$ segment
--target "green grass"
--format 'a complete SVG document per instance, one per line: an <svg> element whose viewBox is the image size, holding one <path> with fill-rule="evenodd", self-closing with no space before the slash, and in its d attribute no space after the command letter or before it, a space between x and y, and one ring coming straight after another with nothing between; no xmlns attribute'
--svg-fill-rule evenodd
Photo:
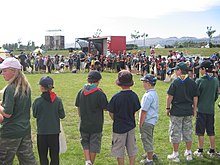
<svg viewBox="0 0 220 165"><path fill-rule="evenodd" d="M87 74L80 74L64 73L62 74L51 74L51 76L55 82L55 86L54 90L62 99L64 106L66 114L66 118L62 122L66 136L68 148L66 153L60 155L60 165L84 165L84 158L79 138L79 130L78 132L79 119L76 108L74 105L76 96L80 88L82 88L86 81ZM168 88L169 84L162 82L158 81L155 88L159 96L159 104L160 108L159 113L159 121L155 127L154 138L154 144L155 152L158 156L159 160L154 163L157 164L170 164L166 156L172 152L172 146L169 142L168 130L169 126L169 118L165 115L166 92ZM105 112L105 118L103 134L102 145L101 153L97 155L95 165L116 165L117 163L115 158L110 155L111 146L112 126L112 122L107 112ZM103 89L107 96L109 101L114 94L121 89L115 85L115 80L117 77L117 73L102 73L103 79L102 79L99 87ZM205 156L203 159L195 159L189 163L185 161L183 155L185 148L185 143L180 143L181 164L191 164L195 165L200 164L204 165L209 164L219 164L220 160L220 157L211 159ZM27 74L27 77L32 87L32 101L40 94L38 83L39 79L46 74ZM220 110L217 106L218 100L216 103L216 113L215 117L216 121L215 125L216 127L216 147L219 152L220 148ZM134 79L135 83L132 88L138 95L140 99L145 92L143 88L142 83L139 75L134 75ZM144 151L142 145L139 133L139 130L137 126L136 131L136 136L138 148L138 154L136 160L136 164L138 164ZM32 127L32 131L33 137L34 150L37 160L38 156L36 144L36 126L35 119L33 118L31 119ZM195 151L197 147L197 139L195 135L193 135L193 143L192 150ZM1 75L0 80L0 88L1 90L6 84ZM209 144L206 136L205 143L205 151L209 148ZM195 126L195 119L192 120ZM136 119L138 119L138 114L136 114ZM128 164L128 161L126 157L126 164ZM15 160L14 164L17 164L17 160Z"/></svg>

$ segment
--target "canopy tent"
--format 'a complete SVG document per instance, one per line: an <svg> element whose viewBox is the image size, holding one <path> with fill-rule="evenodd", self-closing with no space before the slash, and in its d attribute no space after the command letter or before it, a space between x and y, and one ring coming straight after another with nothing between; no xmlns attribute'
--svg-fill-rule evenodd
<svg viewBox="0 0 220 165"><path fill-rule="evenodd" d="M154 47L157 48L165 48L159 44L158 44Z"/></svg>
<svg viewBox="0 0 220 165"><path fill-rule="evenodd" d="M40 48L37 48L32 52L36 54L41 54L46 52L46 51Z"/></svg>
<svg viewBox="0 0 220 165"><path fill-rule="evenodd" d="M10 51L6 49L5 49L2 47L1 46L0 53L10 53Z"/></svg>
<svg viewBox="0 0 220 165"><path fill-rule="evenodd" d="M3 60L4 59L9 55L10 51L6 49L5 49L2 47L1 46L0 52L0 56Z"/></svg>
<svg viewBox="0 0 220 165"><path fill-rule="evenodd" d="M206 48L210 48L209 43L204 47Z"/></svg>

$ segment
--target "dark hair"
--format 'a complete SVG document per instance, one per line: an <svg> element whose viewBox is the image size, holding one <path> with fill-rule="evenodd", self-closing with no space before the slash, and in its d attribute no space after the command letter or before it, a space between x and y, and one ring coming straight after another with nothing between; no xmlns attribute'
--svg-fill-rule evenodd
<svg viewBox="0 0 220 165"><path fill-rule="evenodd" d="M52 87L54 86L48 85L48 87L47 87L41 85L46 91L50 91L54 88Z"/></svg>
<svg viewBox="0 0 220 165"><path fill-rule="evenodd" d="M94 79L87 79L88 83L95 83L99 81L100 80Z"/></svg>
<svg viewBox="0 0 220 165"><path fill-rule="evenodd" d="M188 74L188 70L181 70L181 73L184 74Z"/></svg>
<svg viewBox="0 0 220 165"><path fill-rule="evenodd" d="M213 73L213 68L208 68L202 67L202 69L209 73Z"/></svg>
<svg viewBox="0 0 220 165"><path fill-rule="evenodd" d="M97 70L93 70L88 73L87 81L90 83L95 83L99 81L102 77L100 73L100 72L97 71Z"/></svg>

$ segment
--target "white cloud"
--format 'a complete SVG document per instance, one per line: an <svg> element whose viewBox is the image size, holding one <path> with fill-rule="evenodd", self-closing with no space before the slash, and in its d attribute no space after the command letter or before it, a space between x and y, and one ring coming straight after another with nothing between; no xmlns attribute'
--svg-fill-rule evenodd
<svg viewBox="0 0 220 165"><path fill-rule="evenodd" d="M160 18L161 16L174 14L177 12L190 12L194 11L196 12L205 11L215 6L220 6L220 0L143 0L110 0L112 1L94 0L73 1L65 0L23 0L3 0L1 3L1 11L0 9L1 20L5 23L1 23L0 38L0 45L7 42L16 42L20 37L25 44L28 40L32 40L38 43L44 43L44 35L46 34L46 30L53 29L62 29L67 42L72 42L71 38L82 36L91 36L97 28L102 28L104 35L130 35L125 31L130 31L136 27L133 22L129 22L130 18L137 19L151 19ZM122 27L125 22L126 21L126 27Z"/></svg>

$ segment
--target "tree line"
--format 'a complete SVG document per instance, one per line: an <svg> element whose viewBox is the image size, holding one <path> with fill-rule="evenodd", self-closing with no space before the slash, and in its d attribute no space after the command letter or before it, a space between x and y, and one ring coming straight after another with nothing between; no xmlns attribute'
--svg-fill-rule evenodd
<svg viewBox="0 0 220 165"><path fill-rule="evenodd" d="M5 49L13 51L19 50L26 51L31 51L35 49L36 48L35 43L34 41L28 41L27 45L22 44L22 42L19 38L17 43L7 43L2 45ZM142 33L137 30L134 30L134 33L131 33L131 39L134 39L134 43L132 44L127 44L127 50L136 49L138 49L138 45L136 44L136 40L140 39L138 38L143 38L143 44L145 49L145 41L148 36L148 35L146 32ZM188 41L186 42L177 42L173 45L165 45L165 48L171 48L175 47L180 48L188 47L192 47L196 48L204 46L208 44L205 42L198 42ZM220 48L220 44L213 44L212 40L213 38L213 34L217 31L213 29L212 30L212 26L207 26L207 29L206 34L207 34L209 38L209 42L208 42L210 48L216 48L214 47ZM102 31L101 29L97 29L93 36L95 39L95 37L99 37L101 35ZM45 46L43 44L39 47L45 50Z"/></svg>

